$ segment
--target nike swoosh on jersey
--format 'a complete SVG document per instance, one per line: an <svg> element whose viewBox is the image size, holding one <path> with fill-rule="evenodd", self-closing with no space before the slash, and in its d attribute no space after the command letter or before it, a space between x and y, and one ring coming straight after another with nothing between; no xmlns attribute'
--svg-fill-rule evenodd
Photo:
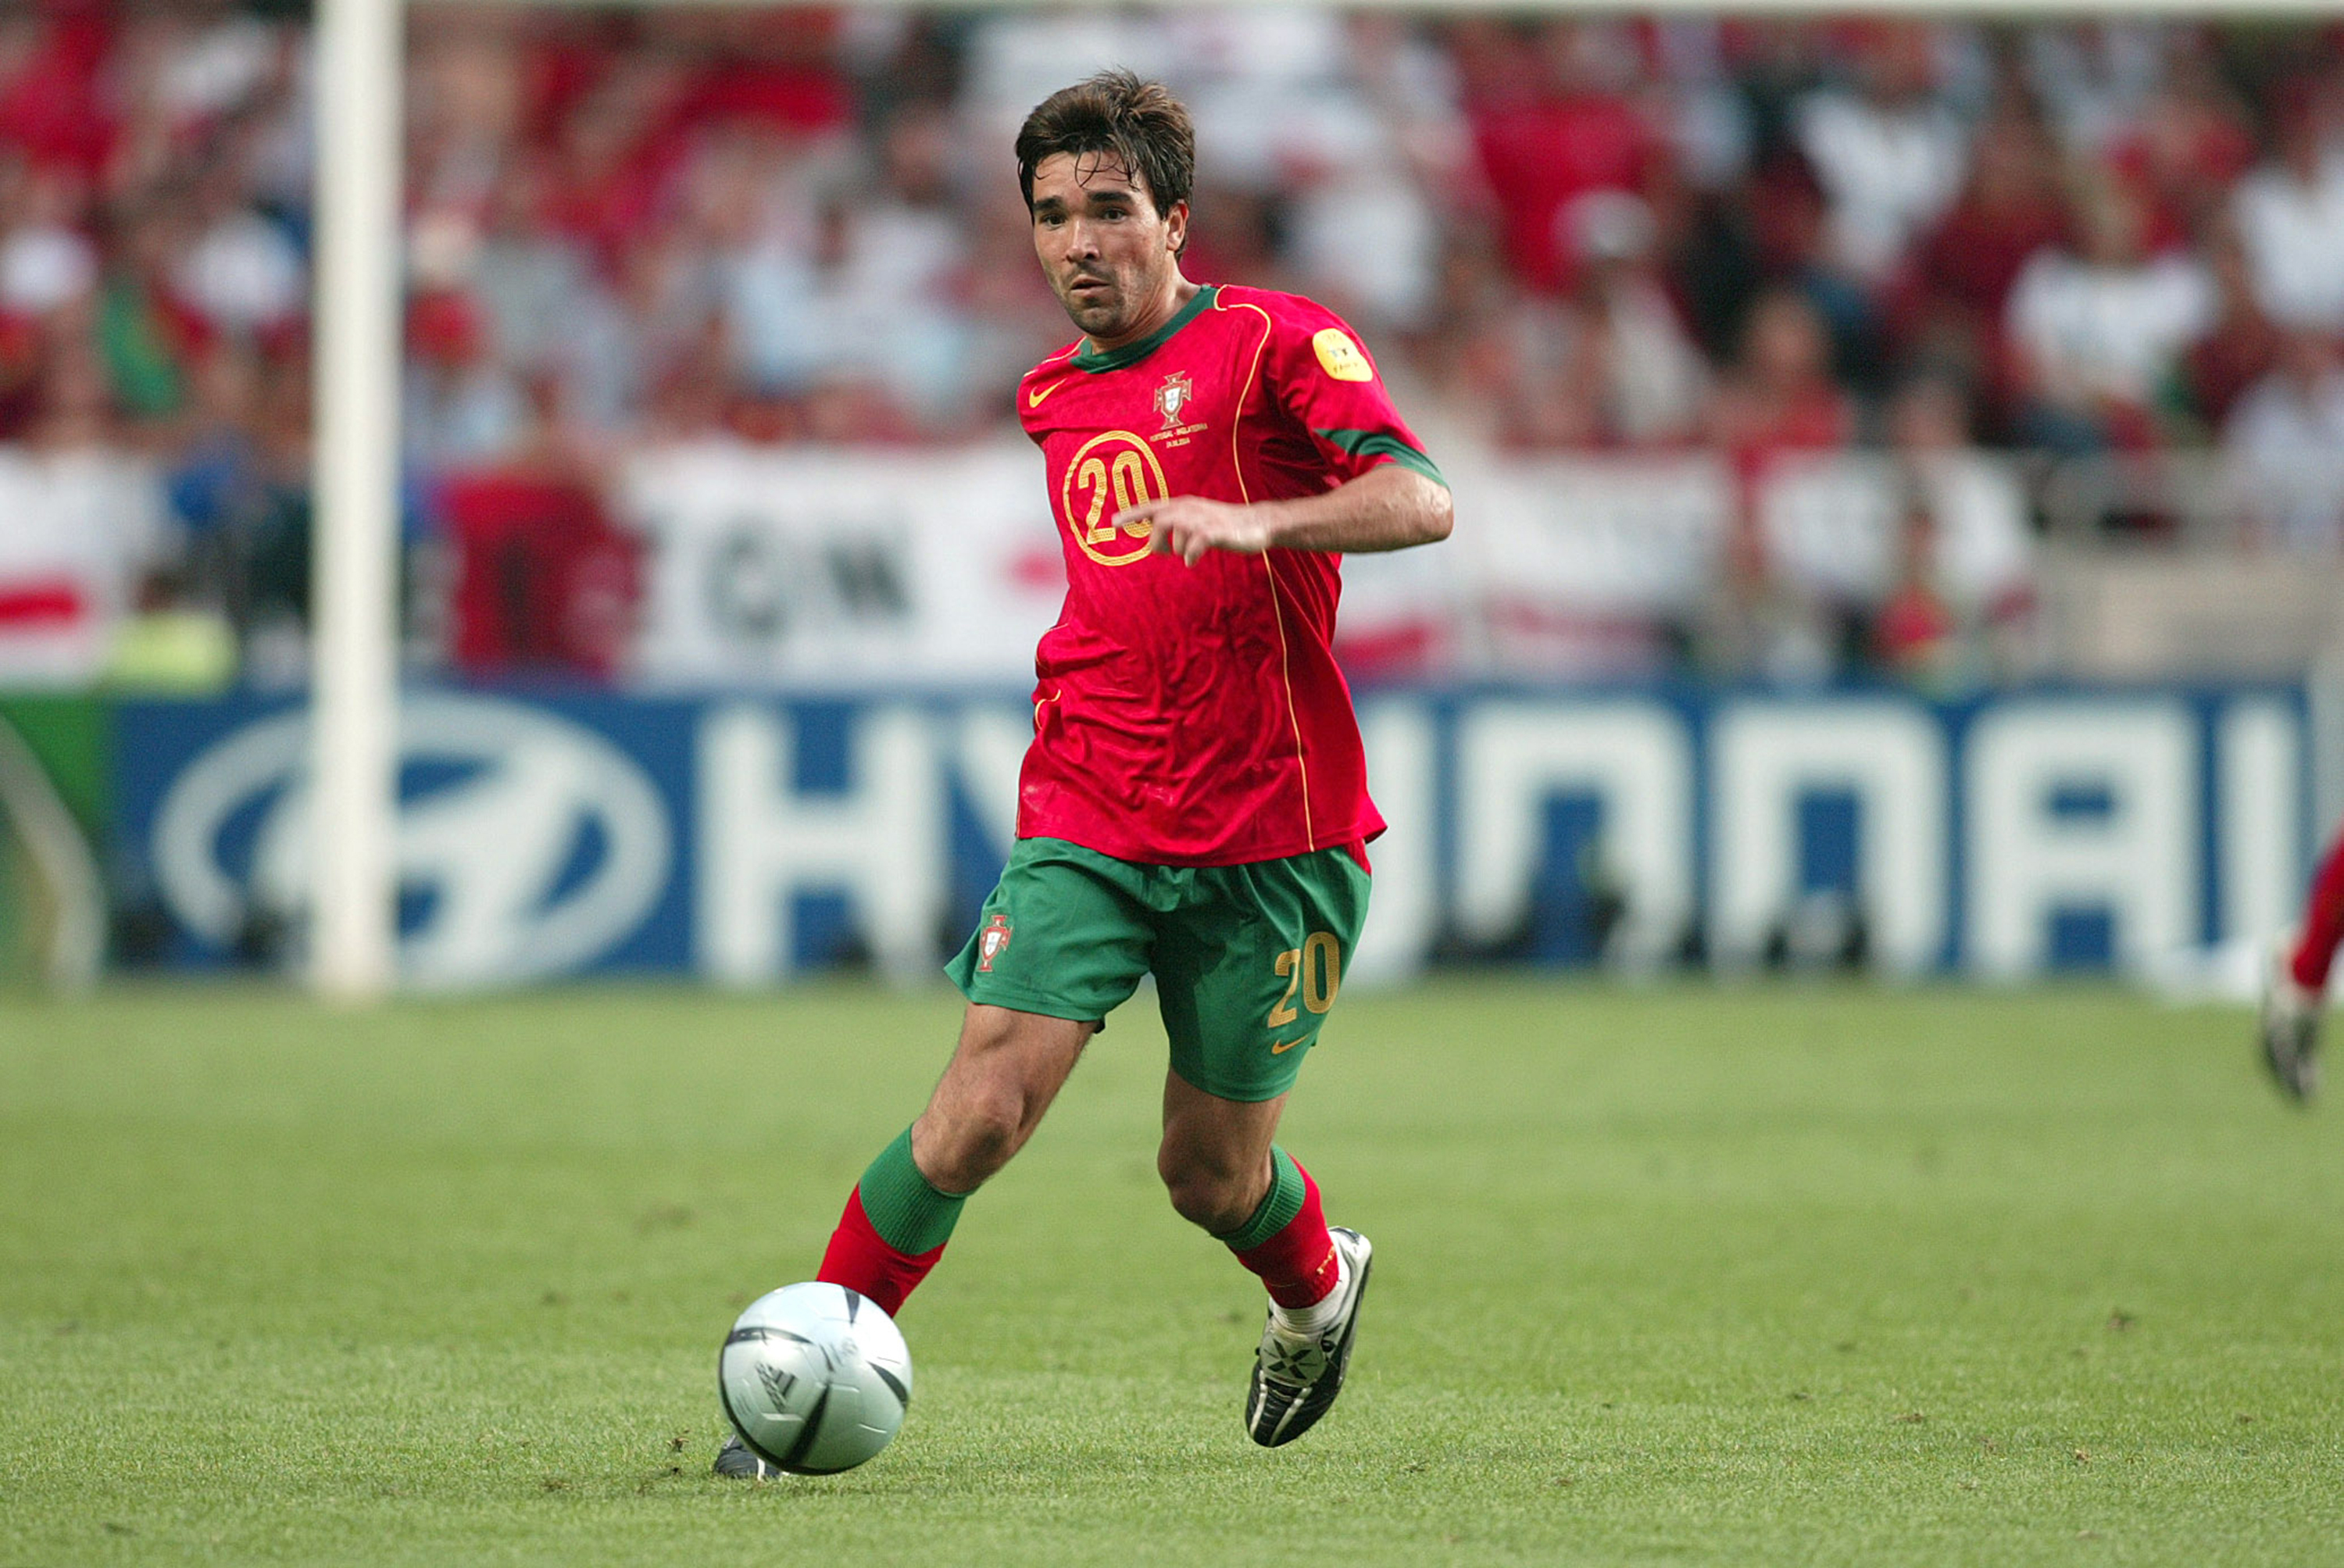
<svg viewBox="0 0 2344 1568"><path fill-rule="evenodd" d="M1271 1054L1283 1054L1304 1042L1298 1037L1295 1039L1283 1042L1273 1042L1270 1047Z"/></svg>
<svg viewBox="0 0 2344 1568"><path fill-rule="evenodd" d="M1037 407L1048 397L1066 383L1062 380L1031 390L1028 394L1028 409Z"/></svg>

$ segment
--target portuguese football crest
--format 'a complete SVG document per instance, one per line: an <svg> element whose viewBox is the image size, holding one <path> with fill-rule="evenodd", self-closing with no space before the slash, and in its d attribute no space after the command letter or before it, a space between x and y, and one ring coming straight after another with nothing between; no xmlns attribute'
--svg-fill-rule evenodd
<svg viewBox="0 0 2344 1568"><path fill-rule="evenodd" d="M1154 406L1162 417L1164 430L1170 431L1182 423L1181 414L1193 399L1193 387L1189 376L1182 371L1168 376L1155 394Z"/></svg>
<svg viewBox="0 0 2344 1568"><path fill-rule="evenodd" d="M1003 914L995 913L978 935L978 972L991 972L995 958L1007 946L1012 936L1012 927Z"/></svg>

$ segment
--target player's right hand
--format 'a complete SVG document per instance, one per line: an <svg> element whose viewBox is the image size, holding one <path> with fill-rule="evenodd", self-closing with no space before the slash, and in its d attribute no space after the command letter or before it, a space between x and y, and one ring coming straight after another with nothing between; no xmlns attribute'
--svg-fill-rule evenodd
<svg viewBox="0 0 2344 1568"><path fill-rule="evenodd" d="M1215 549L1249 554L1261 554L1272 545L1267 520L1258 508L1218 501L1193 495L1142 501L1117 512L1113 521L1117 528L1148 527L1153 552L1175 554L1191 567L1207 551Z"/></svg>

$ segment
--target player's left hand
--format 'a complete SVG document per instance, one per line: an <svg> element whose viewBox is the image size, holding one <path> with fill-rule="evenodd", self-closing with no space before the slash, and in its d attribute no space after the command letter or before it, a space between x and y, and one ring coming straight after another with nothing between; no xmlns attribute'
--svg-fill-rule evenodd
<svg viewBox="0 0 2344 1568"><path fill-rule="evenodd" d="M1152 551L1177 555L1192 567L1207 551L1220 550L1250 554L1263 553L1272 543L1267 521L1257 508L1223 502L1195 496L1181 496L1139 502L1118 512L1113 521L1118 528L1146 524L1150 528Z"/></svg>

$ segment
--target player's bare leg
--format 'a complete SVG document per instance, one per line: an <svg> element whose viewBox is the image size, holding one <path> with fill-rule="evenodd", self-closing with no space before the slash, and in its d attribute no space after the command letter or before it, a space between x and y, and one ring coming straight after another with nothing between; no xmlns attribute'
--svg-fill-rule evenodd
<svg viewBox="0 0 2344 1568"><path fill-rule="evenodd" d="M1198 1090L1175 1074L1167 1074L1158 1168L1176 1209L1229 1246L1241 1263L1263 1280L1271 1301L1246 1397L1245 1420L1249 1435L1264 1446L1277 1446L1300 1436L1331 1407L1345 1378L1372 1257L1371 1245L1355 1231L1325 1225L1316 1182L1272 1141L1286 1097L1258 1102L1232 1101Z"/></svg>
<svg viewBox="0 0 2344 1568"><path fill-rule="evenodd" d="M1270 1189L1273 1179L1272 1144L1287 1097L1257 1102L1232 1101L1195 1088L1175 1074L1167 1073L1164 1098L1163 1136L1158 1153L1158 1171L1175 1209L1186 1219L1216 1235L1237 1231L1251 1219Z"/></svg>
<svg viewBox="0 0 2344 1568"><path fill-rule="evenodd" d="M849 1199L816 1277L867 1295L891 1315L934 1267L968 1196L1007 1163L1030 1137L1066 1081L1096 1026L981 1004L967 1007L956 1048L921 1117L869 1166Z"/></svg>
<svg viewBox="0 0 2344 1568"><path fill-rule="evenodd" d="M966 1195L999 1171L1028 1140L1071 1072L1097 1026L982 1004L967 1007L957 1047L926 1108L911 1130L913 1155L923 1176L943 1191Z"/></svg>
<svg viewBox="0 0 2344 1568"><path fill-rule="evenodd" d="M957 1046L923 1114L863 1174L831 1239L817 1278L859 1292L893 1315L937 1262L967 1196L1006 1164L1028 1140L1066 1079L1097 1026L975 1003L966 1008ZM773 1472L736 1438L728 1437L714 1463L718 1475L754 1480Z"/></svg>

